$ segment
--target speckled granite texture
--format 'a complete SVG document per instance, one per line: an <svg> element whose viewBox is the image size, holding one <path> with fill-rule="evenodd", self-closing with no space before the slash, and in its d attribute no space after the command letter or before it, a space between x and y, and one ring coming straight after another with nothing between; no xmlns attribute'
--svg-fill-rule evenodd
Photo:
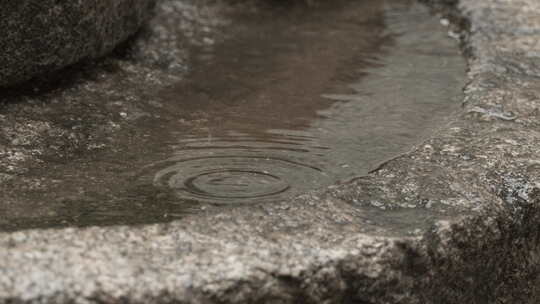
<svg viewBox="0 0 540 304"><path fill-rule="evenodd" d="M177 222L147 226L23 231L0 234L0 303L387 303L540 303L540 109L540 3L536 0L485 0L433 1L429 4L455 23L450 29L452 36L460 34L470 67L463 108L448 126L409 153L386 163L366 177L288 202L195 214Z"/></svg>
<svg viewBox="0 0 540 304"><path fill-rule="evenodd" d="M136 32L140 26L151 14L155 0L90 0L80 1L58 0L8 0L0 2L0 87L14 84L31 78L37 75L50 72L74 63L82 59L99 57L110 51L117 45Z"/></svg>

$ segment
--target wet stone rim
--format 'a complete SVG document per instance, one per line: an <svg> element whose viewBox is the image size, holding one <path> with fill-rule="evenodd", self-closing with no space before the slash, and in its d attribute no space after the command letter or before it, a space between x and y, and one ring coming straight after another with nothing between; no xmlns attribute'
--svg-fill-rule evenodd
<svg viewBox="0 0 540 304"><path fill-rule="evenodd" d="M540 303L540 231L540 203L538 163L540 140L538 101L540 97L540 79L538 36L540 29L540 3L536 0L466 0L458 1L434 0L430 2L470 26L468 34L463 37L468 57L470 82L465 91L465 108L448 127L410 153L387 163L368 177L337 188L333 192L266 206L240 213L232 209L217 215L208 214L192 217L183 222L135 227L120 227L26 231L0 234L0 303L115 303L179 302L191 303ZM360 214L352 206L359 204L375 207L374 201L387 207L408 207L420 213L421 206L444 204L462 208L463 215L437 220L429 228L407 235L392 232L391 225L380 224L378 231L360 230L370 223L352 224Z"/></svg>
<svg viewBox="0 0 540 304"><path fill-rule="evenodd" d="M143 22L151 16L155 0L87 0L83 1L53 0L19 0L17 1L1 1L0 6L0 87L10 86L29 79L37 75L49 73L77 62L83 59L95 58L104 55L137 31Z"/></svg>

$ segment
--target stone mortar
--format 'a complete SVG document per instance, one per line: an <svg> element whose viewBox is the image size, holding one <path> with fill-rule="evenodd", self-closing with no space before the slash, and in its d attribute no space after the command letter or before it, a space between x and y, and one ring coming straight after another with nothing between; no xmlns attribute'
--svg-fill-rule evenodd
<svg viewBox="0 0 540 304"><path fill-rule="evenodd" d="M0 303L391 303L540 303L540 109L540 3L536 0L474 0L446 1L430 0L435 10L453 21L452 36L460 36L469 64L469 83L465 89L463 108L445 128L410 152L387 162L367 176L322 192L279 203L195 214L176 222L135 227L103 227L32 230L0 234Z"/></svg>
<svg viewBox="0 0 540 304"><path fill-rule="evenodd" d="M34 76L54 71L77 62L86 58L94 58L104 55L136 32L144 21L150 17L155 0L98 0L80 1L58 0L22 0L18 1L8 0L0 3L0 28L2 33L0 37L0 87L11 85L30 79Z"/></svg>

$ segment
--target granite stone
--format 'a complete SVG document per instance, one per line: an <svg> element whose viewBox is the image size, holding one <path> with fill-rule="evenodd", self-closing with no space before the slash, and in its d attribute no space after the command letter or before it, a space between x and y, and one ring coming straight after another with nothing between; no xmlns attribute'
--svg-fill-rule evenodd
<svg viewBox="0 0 540 304"><path fill-rule="evenodd" d="M289 201L197 213L169 223L148 225L26 230L0 233L0 303L385 303L540 303L540 3L536 0L471 0L449 1L426 1L448 26L449 35L461 41L469 67L462 108L444 128L409 152L384 163L367 176ZM103 92L113 93L137 82L158 86L166 85L171 79L146 67L158 65L173 69L181 68L183 61L159 60L168 55L144 46L144 41L162 44L181 54L181 47L175 44L180 33L163 30L176 27L164 17L181 10L189 17L180 30L197 32L203 19L209 36L217 20L212 9L198 10L182 1L165 1L159 5L163 18L151 24L157 25L154 35L144 36L137 42L133 60L144 60L142 66L125 61L116 68L124 72L115 86L99 87L100 78L115 79L116 70L99 73L90 80L79 80L70 91L80 92L80 97L68 99L70 107L78 106L77 100L91 100ZM10 136L24 144L2 147L2 183L37 164L38 156L53 153L41 148L38 134L65 134L62 126L38 122L39 116L17 120L7 114L0 117L1 130L6 136L9 124L21 123L21 134ZM90 147L91 140L75 136L81 131L69 131L76 135L63 138L59 147ZM31 113L40 101L58 98L40 95L26 97L27 105L13 105L21 113ZM137 92L131 91L121 105L137 101ZM88 129L109 136L117 131L106 129ZM39 187L37 181L28 181L28 187ZM106 118L121 126L115 118Z"/></svg>
<svg viewBox="0 0 540 304"><path fill-rule="evenodd" d="M79 1L57 0L21 0L19 1L3 1L0 5L0 87L12 85L32 78L37 75L49 73L84 59L100 57L109 52L115 47L137 31L143 22L151 16L154 0L99 0Z"/></svg>

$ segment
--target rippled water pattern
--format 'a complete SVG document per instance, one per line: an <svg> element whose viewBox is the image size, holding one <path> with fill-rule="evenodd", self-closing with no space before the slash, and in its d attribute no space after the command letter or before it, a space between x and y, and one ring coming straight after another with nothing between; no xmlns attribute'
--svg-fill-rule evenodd
<svg viewBox="0 0 540 304"><path fill-rule="evenodd" d="M305 13L279 11L277 16L269 13L262 17L263 22L244 16L246 31L239 30L232 42L214 50L213 60L200 62L188 85L183 84L162 94L164 99L187 103L191 112L183 121L196 126L175 132L178 142L171 146L174 152L172 158L153 164L145 174L155 171L154 185L173 189L179 198L218 204L261 202L280 200L363 175L380 163L409 149L434 131L450 112L458 108L464 63L453 41L445 36L442 28L424 7L408 2L382 2L378 6L369 1L364 4L341 3L341 7ZM361 9L371 8L373 15L368 17ZM332 20L318 25L319 18Z"/></svg>
<svg viewBox="0 0 540 304"><path fill-rule="evenodd" d="M313 155L324 155L325 147L309 146L311 138L277 134L263 139L244 135L234 135L209 139L185 139L176 147L177 155L155 165L161 169L154 176L153 182L156 186L174 188L179 197L214 203L232 203L256 201L261 202L288 196L291 192L308 191L311 187L324 184L329 177L315 161L310 162L305 156L313 150L318 152ZM310 182L295 184L290 182L304 180Z"/></svg>
<svg viewBox="0 0 540 304"><path fill-rule="evenodd" d="M192 212L219 212L222 208L286 200L364 175L381 163L407 151L435 132L459 108L466 67L455 41L447 36L447 29L423 6L411 0L356 0L314 1L315 5L306 6L304 1L268 1L240 2L232 9L229 1L203 2L184 0L163 0L160 12L166 16L157 16L150 34L160 36L135 42L135 48L142 46L142 53L130 59L132 65L142 75L140 87L124 94L139 96L130 104L124 103L126 124L96 127L117 128L116 137L101 149L81 152L80 157L63 161L44 162L41 168L26 173L20 178L36 181L33 187L17 192L17 198L4 200L0 207L0 230L15 230L23 228L149 223L178 219ZM197 25L197 31L183 33L182 23L189 17L201 18L214 15L205 23L221 28L221 39L214 40L205 36L208 29ZM111 95L103 103L115 103L115 95L120 94L113 82L122 81L122 72L110 71L109 77L92 79ZM145 85L145 81L154 81L153 73L165 73L173 79L170 86ZM157 48L163 45L185 45L185 51L180 54ZM186 63L180 76L169 62ZM194 4L192 14L185 14L187 2ZM141 56L147 56L142 65L137 65ZM61 98L70 98L73 87ZM180 25L175 33L176 17ZM28 184L14 182L14 187Z"/></svg>

